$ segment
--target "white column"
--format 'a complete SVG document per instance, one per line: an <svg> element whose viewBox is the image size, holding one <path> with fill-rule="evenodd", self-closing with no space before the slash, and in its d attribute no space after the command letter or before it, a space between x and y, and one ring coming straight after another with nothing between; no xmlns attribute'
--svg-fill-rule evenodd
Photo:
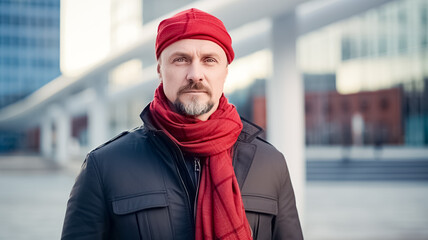
<svg viewBox="0 0 428 240"><path fill-rule="evenodd" d="M128 124L128 101L129 101L133 101L131 100L125 101L127 100L124 100L117 102L114 107L115 112L114 116L116 125L114 130L115 134L119 133L128 129L129 128L127 122Z"/></svg>
<svg viewBox="0 0 428 240"><path fill-rule="evenodd" d="M71 120L67 111L62 110L56 119L56 135L57 139L55 159L58 163L63 164L70 160L69 156L70 154L68 150L69 150L69 144L71 133Z"/></svg>
<svg viewBox="0 0 428 240"><path fill-rule="evenodd" d="M60 164L65 164L69 159L69 154L68 149L69 145L69 141L71 134L71 120L68 112L65 107L58 105L54 105L49 108L49 116L53 119L53 123L55 131L55 137L53 140L54 146L53 157L56 162Z"/></svg>
<svg viewBox="0 0 428 240"><path fill-rule="evenodd" d="M304 93L302 80L296 64L296 44L297 32L296 15L292 12L286 15L274 18L272 28L272 44L271 48L273 57L273 77L267 81L267 91L266 95L267 101L267 136L270 142L280 150L285 156L289 169L296 197L297 207L302 221L304 213L304 194L306 174L305 170L304 143Z"/></svg>
<svg viewBox="0 0 428 240"><path fill-rule="evenodd" d="M96 96L94 100L88 109L88 129L89 147L92 149L100 145L108 139L109 135L109 119L108 104L105 92L105 86L100 86L95 89Z"/></svg>
<svg viewBox="0 0 428 240"><path fill-rule="evenodd" d="M50 117L46 116L41 123L40 128L40 151L43 157L46 158L51 158L52 156L52 133L53 135L52 126L52 121Z"/></svg>

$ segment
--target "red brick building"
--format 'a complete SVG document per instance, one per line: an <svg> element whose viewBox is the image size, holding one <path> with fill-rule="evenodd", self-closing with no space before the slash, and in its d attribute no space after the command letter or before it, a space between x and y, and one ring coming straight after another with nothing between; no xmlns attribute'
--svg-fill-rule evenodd
<svg viewBox="0 0 428 240"><path fill-rule="evenodd" d="M305 131L306 143L310 145L349 145L354 144L352 129L352 119L357 113L361 116L363 121L362 138L362 144L366 145L397 144L403 144L403 94L400 88L393 88L384 90L360 92L352 94L340 94L336 91L322 92L305 92ZM260 126L266 129L267 125L266 120L266 101L264 96L252 96L252 113L251 120Z"/></svg>
<svg viewBox="0 0 428 240"><path fill-rule="evenodd" d="M356 114L361 114L364 123L363 134L363 144L403 144L402 101L402 91L398 88L391 89L343 95L336 92L309 92L305 94L305 116L306 138L307 144L352 144L352 126L351 119Z"/></svg>

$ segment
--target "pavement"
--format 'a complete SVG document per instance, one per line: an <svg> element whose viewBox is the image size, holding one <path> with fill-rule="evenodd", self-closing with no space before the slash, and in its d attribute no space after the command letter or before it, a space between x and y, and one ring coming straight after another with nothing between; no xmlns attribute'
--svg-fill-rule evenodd
<svg viewBox="0 0 428 240"><path fill-rule="evenodd" d="M309 181L306 185L306 197L304 211L301 215L304 231L305 239L312 240L428 240L428 181L330 181ZM36 239L47 240L60 238L67 199L77 173L76 167L81 163L73 162L71 168L56 165L37 156L27 155L17 155L13 156L0 156L0 240L17 240Z"/></svg>
<svg viewBox="0 0 428 240"><path fill-rule="evenodd" d="M307 183L306 194L304 226L305 226L305 239L321 240L428 240L428 182L371 181L345 182L323 182L311 181Z"/></svg>
<svg viewBox="0 0 428 240"><path fill-rule="evenodd" d="M61 230L64 217L66 204L70 190L73 184L75 176L68 171L64 171L58 166L39 157L30 155L22 156L0 156L0 240L25 240L30 239L41 240L60 239Z"/></svg>

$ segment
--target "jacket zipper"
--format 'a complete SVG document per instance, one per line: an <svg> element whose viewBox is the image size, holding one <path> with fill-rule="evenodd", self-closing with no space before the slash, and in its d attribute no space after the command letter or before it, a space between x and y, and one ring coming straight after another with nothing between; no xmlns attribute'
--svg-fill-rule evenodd
<svg viewBox="0 0 428 240"><path fill-rule="evenodd" d="M196 179L196 190L194 204L194 214L195 224L196 222L196 216L197 204L199 188L201 175L201 170L200 159L196 157L194 159L195 181Z"/></svg>
<svg viewBox="0 0 428 240"><path fill-rule="evenodd" d="M190 196L187 188L179 169L178 168L177 164L174 165L176 165L176 169L178 173L179 177L183 187L185 190L187 197L187 201L189 205L189 210L191 207ZM184 164L184 157L182 153L180 152L182 151L178 151L180 154L180 159ZM174 143L177 147L178 149L178 146ZM194 223L195 225L195 222Z"/></svg>
<svg viewBox="0 0 428 240"><path fill-rule="evenodd" d="M190 196L187 188L185 184L179 169L177 164L174 164L180 180L183 187L185 191L187 198L187 202L189 206L189 209L191 209L191 207ZM179 146L174 142L167 138L169 137L165 136L175 147L176 148L172 150L176 153L176 155L176 156L180 158L180 159L184 164L184 157L182 153L179 149ZM178 155L177 152L179 153ZM161 135L160 133L159 135ZM195 222L194 223L195 225Z"/></svg>
<svg viewBox="0 0 428 240"><path fill-rule="evenodd" d="M198 175L196 179L197 180L196 185L197 187L195 197L194 206L194 225L196 225L196 211L198 195L201 176L201 169L200 160L199 158L195 158L195 175L197 174ZM185 184L179 169L178 168L177 164L175 164L175 167L180 179L182 185L185 190L189 207L191 206L190 197L188 190ZM179 150L175 150L174 152L175 152L183 163L185 162L184 157L181 151ZM236 143L233 147L232 164L234 169L234 165L236 156L235 151L237 147ZM179 146L174 142L170 140L175 147L177 149L179 149ZM168 137L164 136L168 139L169 141ZM177 153L178 151L179 155Z"/></svg>

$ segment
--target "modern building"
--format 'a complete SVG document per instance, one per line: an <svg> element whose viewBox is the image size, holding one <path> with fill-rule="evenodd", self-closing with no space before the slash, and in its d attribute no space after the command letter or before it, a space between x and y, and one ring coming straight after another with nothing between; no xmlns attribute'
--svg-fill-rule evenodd
<svg viewBox="0 0 428 240"><path fill-rule="evenodd" d="M364 122L368 123L378 118L381 113L388 107L388 111L395 114L390 115L390 120L385 119L379 122L389 121L393 126L381 123L382 127L388 128L389 136L395 140L388 138L387 144L411 146L428 146L428 103L427 98L428 84L428 0L398 0L389 3L319 29L301 37L298 44L299 54L299 65L304 76L311 75L311 86L316 81L327 88L332 83L324 81L326 75L335 76L337 93L322 94L319 86L313 86L309 88L317 88L319 93L309 94L306 99L306 106L312 106L316 103L346 104L347 96L358 96L362 99L371 95L361 106L367 106L367 109L376 109L380 106L385 106L380 109L362 114ZM331 125L340 120L331 116L330 107L324 107L326 113L316 116L308 112L312 108L306 107L306 115L311 114L310 119L306 119L311 128L306 130L307 142L314 144L341 144L335 140L329 141L327 136L333 131L342 131L343 136L348 131L322 127ZM380 129L370 124L366 124L364 130L367 144L374 144L374 137ZM381 94L389 92L387 100L375 100L377 94ZM362 108L348 108L351 114L361 113ZM332 101L331 94L341 96ZM318 122L318 127L312 126L313 122ZM401 138L397 138L396 134L402 134Z"/></svg>
<svg viewBox="0 0 428 240"><path fill-rule="evenodd" d="M6 106L14 103L24 98L55 78L60 75L59 58L60 60L60 0L0 0L0 109ZM0 151L15 148L18 143L22 141L19 134L9 132L2 129L0 133Z"/></svg>
<svg viewBox="0 0 428 240"><path fill-rule="evenodd" d="M306 144L311 145L400 145L404 143L402 118L403 116L402 109L403 99L401 89L396 88L381 90L355 93L349 94L341 94L337 92L313 92L305 94L305 126ZM361 127L357 127L358 123Z"/></svg>
<svg viewBox="0 0 428 240"><path fill-rule="evenodd" d="M56 77L60 75L59 61L60 43L59 35L60 25L60 0L0 0L0 108L15 102L30 94Z"/></svg>

